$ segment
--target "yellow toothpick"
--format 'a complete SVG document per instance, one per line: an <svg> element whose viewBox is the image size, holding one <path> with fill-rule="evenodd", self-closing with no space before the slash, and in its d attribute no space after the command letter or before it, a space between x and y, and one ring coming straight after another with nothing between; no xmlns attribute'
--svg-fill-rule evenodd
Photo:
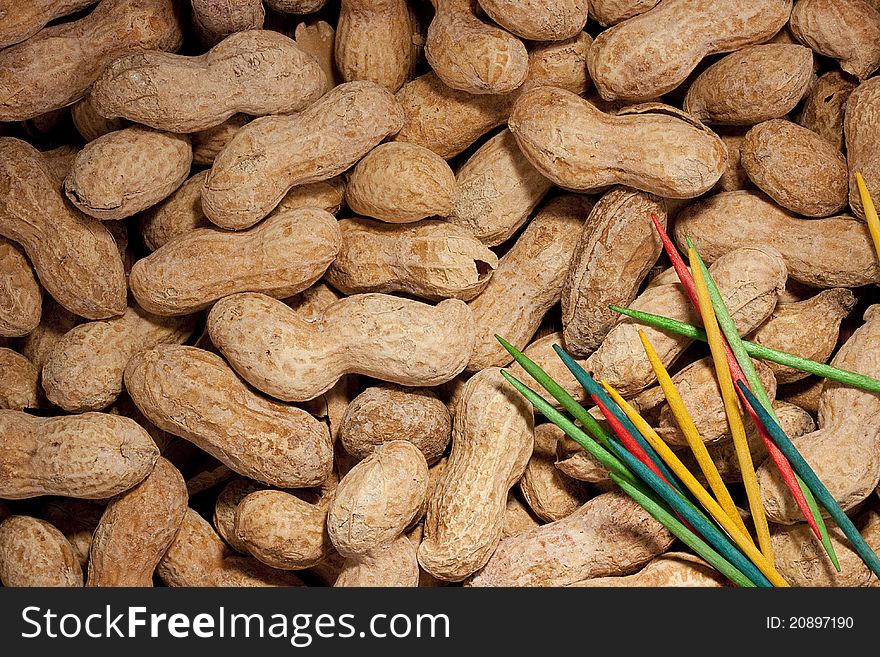
<svg viewBox="0 0 880 657"><path fill-rule="evenodd" d="M741 527L734 522L719 504L700 483L647 422L612 386L602 380L602 385L639 431L673 472L735 542L743 552L768 579L774 586L785 587L789 585L775 568L757 548L743 525Z"/></svg>
<svg viewBox="0 0 880 657"><path fill-rule="evenodd" d="M689 248L689 258L700 308L700 312L710 348L730 430L757 535L759 548L768 560L773 561L773 554L768 525L761 497L733 382L724 350L720 331L711 301L705 279L700 268L697 264L694 250Z"/></svg>
<svg viewBox="0 0 880 657"><path fill-rule="evenodd" d="M715 497L727 515L743 533L751 538L730 494L721 477L683 401L665 367L644 332L640 330L639 335L649 360L667 400L669 406Z"/></svg>
<svg viewBox="0 0 880 657"><path fill-rule="evenodd" d="M869 230L874 244L878 259L880 259L880 221L873 201L869 191L861 173L856 172L856 180Z"/></svg>

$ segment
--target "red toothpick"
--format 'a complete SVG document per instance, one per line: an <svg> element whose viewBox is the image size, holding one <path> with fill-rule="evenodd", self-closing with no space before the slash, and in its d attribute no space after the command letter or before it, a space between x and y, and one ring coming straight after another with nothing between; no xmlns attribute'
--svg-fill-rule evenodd
<svg viewBox="0 0 880 657"><path fill-rule="evenodd" d="M743 406L748 412L764 443L769 455L813 532L821 542L822 535L793 470L789 462L772 440L751 405L747 403L742 392L737 384L741 381L747 386L746 378L727 341L722 334L724 351L731 373L733 381ZM651 218L663 244L665 250L694 309L699 312L699 308L694 281L691 273L657 217L652 213Z"/></svg>

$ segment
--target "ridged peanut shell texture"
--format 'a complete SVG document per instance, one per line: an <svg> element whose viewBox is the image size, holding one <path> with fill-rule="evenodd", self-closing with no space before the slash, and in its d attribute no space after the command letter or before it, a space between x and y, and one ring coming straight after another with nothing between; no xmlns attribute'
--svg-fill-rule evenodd
<svg viewBox="0 0 880 657"><path fill-rule="evenodd" d="M72 545L59 530L47 522L30 516L14 515L0 523L0 582L5 587L83 587L83 573Z"/></svg>
<svg viewBox="0 0 880 657"><path fill-rule="evenodd" d="M583 196L570 194L560 196L550 201L536 215L511 248L500 260L498 268L482 293L469 303L476 326L476 340L473 354L466 368L468 372L476 372L489 367L507 365L514 359L494 336L499 335L519 349L524 348L538 329L546 314L559 300L575 247L592 204L592 200Z"/></svg>
<svg viewBox="0 0 880 657"><path fill-rule="evenodd" d="M525 81L528 68L528 55L522 42L508 32L483 22L476 17L477 0L434 0L436 13L429 26L425 46L425 55L431 67L448 87L474 94L500 94L514 90Z"/></svg>
<svg viewBox="0 0 880 657"><path fill-rule="evenodd" d="M184 519L187 510L188 496L186 484L181 474L169 461L160 457L151 473L137 486L111 500L101 518L92 540L87 583L89 587L119 586L152 587L154 570L174 539Z"/></svg>
<svg viewBox="0 0 880 657"><path fill-rule="evenodd" d="M469 580L468 586L563 586L590 578L628 575L668 549L675 538L634 501L621 492L610 492L595 497L566 518L519 534L503 541L482 570Z"/></svg>
<svg viewBox="0 0 880 657"><path fill-rule="evenodd" d="M261 0L240 0L232 4L226 0L192 0L192 19L193 27L201 43L207 47L211 47L226 37L234 33L252 29L262 29L265 18L265 10Z"/></svg>
<svg viewBox="0 0 880 657"><path fill-rule="evenodd" d="M706 123L728 125L750 125L776 118L782 118L798 104L808 91L813 79L813 55L811 50L800 45L786 44L765 44L745 48L720 60L701 73L688 90L684 103L684 110Z"/></svg>
<svg viewBox="0 0 880 657"><path fill-rule="evenodd" d="M755 126L747 133L741 148L741 163L753 182L780 205L797 214L812 217L826 217L843 210L848 205L848 174L846 160L842 153L820 136L808 129L783 119L774 119Z"/></svg>
<svg viewBox="0 0 880 657"><path fill-rule="evenodd" d="M798 40L819 54L836 59L844 71L862 79L870 77L880 66L880 11L864 0L797 0L790 21L791 32Z"/></svg>
<svg viewBox="0 0 880 657"><path fill-rule="evenodd" d="M721 587L728 586L728 580L711 566L696 556L682 552L670 552L655 558L636 574L617 577L601 577L584 580L569 586L590 587Z"/></svg>
<svg viewBox="0 0 880 657"><path fill-rule="evenodd" d="M383 294L364 294L347 297L329 306L320 319L309 322L281 302L264 295L244 293L227 297L215 304L208 316L208 328L211 339L240 375L259 390L284 401L307 401L330 389L343 374L356 373L407 386L435 386L449 381L463 370L473 350L474 330L472 314L466 304L458 300L444 300L436 306Z"/></svg>
<svg viewBox="0 0 880 657"><path fill-rule="evenodd" d="M603 32L596 39L588 56L590 75L603 98L609 100L647 101L656 98L678 87L707 55L734 51L749 45L765 42L788 22L793 0L728 0L722 3L707 3L702 0L665 0L652 9Z"/></svg>
<svg viewBox="0 0 880 657"><path fill-rule="evenodd" d="M866 223L844 216L808 220L795 217L757 193L746 191L735 191L718 194L691 205L678 215L673 229L675 240L680 248L686 249L685 237L690 237L706 262L713 262L722 255L738 247L769 245L780 253L785 261L789 274L794 280L819 288L854 287L877 283L880 279L880 267Z"/></svg>
<svg viewBox="0 0 880 657"><path fill-rule="evenodd" d="M243 498L234 511L234 540L260 561L274 568L286 570L297 570L311 567L325 559L332 550L326 527L327 508L309 503L289 493L275 490L254 491Z"/></svg>
<svg viewBox="0 0 880 657"><path fill-rule="evenodd" d="M26 40L38 32L50 22L58 18L74 13L91 5L96 4L98 0L36 0L22 4L14 0L1 0L0 5L0 13L4 18L4 22L0 32L0 48L4 48Z"/></svg>
<svg viewBox="0 0 880 657"><path fill-rule="evenodd" d="M428 220L412 224L393 225L357 218L340 220L338 224L342 236L340 252L326 273L326 280L337 289L346 294L402 291L425 299L436 300L455 298L467 301L480 294L489 282L498 264L497 256L467 231L444 221Z"/></svg>
<svg viewBox="0 0 880 657"><path fill-rule="evenodd" d="M525 156L545 176L563 188L575 190L592 190L614 184L621 184L669 198L691 198L703 194L714 186L726 168L727 152L721 139L700 124L674 108L656 104L628 110L629 114L615 116L603 113L589 102L570 92L558 88L538 87L523 93L515 103L508 124Z"/></svg>
<svg viewBox="0 0 880 657"><path fill-rule="evenodd" d="M452 424L452 418L445 404L429 389L408 388L387 384L368 388L349 403L340 422L339 438L346 451L357 459L366 458L383 444L396 440L407 440L420 449L429 464L436 462L443 454L450 439Z"/></svg>
<svg viewBox="0 0 880 657"><path fill-rule="evenodd" d="M340 232L335 218L325 211L313 207L282 212L245 231L234 233L211 227L195 229L170 241L147 257L137 261L131 271L130 282L132 292L142 308L157 315L175 315L188 314L207 307L217 300L234 293L245 291L257 291L279 298L289 297L311 286L334 260L340 247Z"/></svg>
<svg viewBox="0 0 880 657"><path fill-rule="evenodd" d="M820 135L840 151L844 150L844 116L848 99L852 92L858 85L840 71L831 71L819 77L816 83L810 90L798 119L798 123Z"/></svg>
<svg viewBox="0 0 880 657"><path fill-rule="evenodd" d="M125 385L132 399L144 415L159 428L188 440L240 474L274 486L295 488L320 485L330 474L332 467L332 447L327 427L303 410L264 398L252 392L218 355L193 347L164 345L136 355L129 361L125 374Z"/></svg>
<svg viewBox="0 0 880 657"><path fill-rule="evenodd" d="M103 499L132 488L148 475L159 455L159 451L149 434L134 421L124 417L100 413L55 417L36 417L19 411L3 410L0 414L0 498L19 499L48 495L57 495L87 499Z"/></svg>
<svg viewBox="0 0 880 657"><path fill-rule="evenodd" d="M566 348L578 354L588 354L598 347L619 316L607 306L613 304L625 307L636 298L639 286L659 256L662 246L651 219L652 214L666 227L666 207L662 198L620 186L606 193L592 209L574 252L561 294L563 332Z"/></svg>
<svg viewBox="0 0 880 657"><path fill-rule="evenodd" d="M203 210L211 221L221 227L231 229L247 228L266 216L293 186L329 179L345 171L389 135L396 133L403 126L403 114L393 95L375 83L360 81L339 85L303 111L291 116L275 116L256 119L241 129L215 159L205 183L202 199Z"/></svg>
<svg viewBox="0 0 880 657"><path fill-rule="evenodd" d="M391 542L373 550L365 555L346 559L342 569L334 585L336 587L415 587L419 585L420 571L416 553L416 547L407 536L400 536Z"/></svg>
<svg viewBox="0 0 880 657"><path fill-rule="evenodd" d="M587 20L589 7L588 0L479 0L481 7L489 17L510 32L524 39L536 41L557 41L571 38L584 28Z"/></svg>
<svg viewBox="0 0 880 657"><path fill-rule="evenodd" d="M357 213L391 223L407 223L433 216L447 216L451 211L455 200L456 186L455 176L447 163L438 155L424 147L403 142L392 142L379 145L364 157L352 170L346 188L346 200L350 208Z"/></svg>
<svg viewBox="0 0 880 657"><path fill-rule="evenodd" d="M91 101L99 113L110 118L120 117L161 130L179 133L194 132L216 126L237 113L253 115L288 114L302 110L320 97L325 89L326 77L314 57L301 51L293 40L278 32L266 30L252 30L234 33L203 55L190 57L155 51L130 55L115 60L96 81L91 93Z"/></svg>
<svg viewBox="0 0 880 657"><path fill-rule="evenodd" d="M61 194L43 157L37 150L25 142L14 138L2 137L0 141L0 235L18 243L26 252L43 287L64 307L77 315L91 319L102 319L122 314L126 306L126 287L122 260L114 238L104 227L68 204Z"/></svg>
<svg viewBox="0 0 880 657"><path fill-rule="evenodd" d="M377 83L393 93L411 79L420 53L417 43L421 39L412 6L405 0L344 0L341 4L333 47L336 66L344 81L367 80ZM297 33L298 42L301 36Z"/></svg>
<svg viewBox="0 0 880 657"><path fill-rule="evenodd" d="M0 237L0 337L17 337L25 335L34 330L40 322L42 301L42 291L29 262L16 244Z"/></svg>
<svg viewBox="0 0 880 657"><path fill-rule="evenodd" d="M151 206L168 196L182 184L189 174L192 157L192 151L188 137L153 130L139 125L109 133L87 144L77 155L72 168L64 184L65 195L80 209L91 216L104 220L123 219Z"/></svg>
<svg viewBox="0 0 880 657"><path fill-rule="evenodd" d="M534 421L532 408L501 375L499 368L487 368L469 379L455 406L452 445L448 462L428 503L424 537L418 549L419 564L427 571L439 579L447 581L461 581L479 569L488 561L501 539L508 492L522 475L533 450L534 438Z"/></svg>
<svg viewBox="0 0 880 657"><path fill-rule="evenodd" d="M844 125L846 147L849 169L849 200L853 213L864 220L865 214L856 180L856 172L861 173L868 189L876 204L880 194L880 151L876 147L880 134L880 78L875 76L855 89L847 101Z"/></svg>
<svg viewBox="0 0 880 657"><path fill-rule="evenodd" d="M0 122L25 120L70 104L81 98L106 66L116 58L133 50L149 49L176 50L182 45L183 36L175 2L171 0L105 0L88 15L75 21L61 23L45 29L26 41L0 52Z"/></svg>
<svg viewBox="0 0 880 657"><path fill-rule="evenodd" d="M847 511L854 508L874 491L880 481L880 400L876 395L826 379L820 399L818 417L819 430L793 439L794 444L843 509ZM872 305L865 313L865 323L850 337L830 363L836 367L875 377L880 376L880 306ZM761 487L764 507L770 521L789 525L799 521L802 517L794 501L773 467L765 463L758 471L758 481Z"/></svg>
<svg viewBox="0 0 880 657"><path fill-rule="evenodd" d="M22 410L39 406L39 373L35 366L26 358L12 349L0 347L0 409Z"/></svg>
<svg viewBox="0 0 880 657"><path fill-rule="evenodd" d="M347 557L364 555L398 537L423 512L428 490L428 469L424 456L416 446L404 440L396 440L381 445L348 472L341 480L329 508L327 528L331 541L339 553Z"/></svg>
<svg viewBox="0 0 880 657"><path fill-rule="evenodd" d="M48 400L70 412L81 412L85 410L100 410L111 404L123 390L123 373L129 358L138 352L163 343L182 343L191 335L195 324L195 316L168 318L151 315L132 305L121 317L80 324L62 337L49 354L43 367L42 381Z"/></svg>
<svg viewBox="0 0 880 657"><path fill-rule="evenodd" d="M590 17L597 21L601 26L611 26L638 15L646 12L656 6L660 0L590 0Z"/></svg>

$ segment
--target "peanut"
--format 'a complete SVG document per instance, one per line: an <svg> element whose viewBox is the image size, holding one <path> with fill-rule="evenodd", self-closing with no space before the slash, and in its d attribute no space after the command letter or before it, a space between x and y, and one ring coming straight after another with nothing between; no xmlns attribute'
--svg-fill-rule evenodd
<svg viewBox="0 0 880 657"><path fill-rule="evenodd" d="M350 167L386 137L401 129L403 113L391 94L374 83L359 81L341 84L301 112L291 116L262 117L241 128L217 157L205 182L202 197L203 210L210 220L222 228L241 229L251 226L265 216L276 206L291 187L332 178ZM359 127L352 135L352 125Z"/></svg>
<svg viewBox="0 0 880 657"><path fill-rule="evenodd" d="M654 214L665 227L666 221L666 208L663 200L655 196L623 187L618 187L606 193L593 208L578 242L563 286L561 299L563 331L566 348L578 354L590 353L599 346L618 318L617 314L608 307L611 303L625 307L636 298L639 286L658 257L662 247L650 218Z"/></svg>
<svg viewBox="0 0 880 657"><path fill-rule="evenodd" d="M335 62L344 81L367 80L377 83L393 93L412 78L418 55L415 37L418 33L413 11L405 0L344 0L341 5L335 40ZM381 33L381 40L375 37Z"/></svg>
<svg viewBox="0 0 880 657"><path fill-rule="evenodd" d="M341 480L330 505L327 520L327 531L336 550L345 557L356 557L365 555L403 535L405 531L424 511L428 484L428 469L424 456L416 446L404 440L394 440L381 445L350 470Z"/></svg>
<svg viewBox="0 0 880 657"><path fill-rule="evenodd" d="M508 124L525 156L542 174L561 187L574 190L591 190L614 184L621 184L669 198L693 198L711 189L725 170L727 155L723 142L713 133L680 111L663 105L651 104L630 108L616 116L604 114L589 102L570 92L558 88L538 87L525 92L518 98L509 117Z"/></svg>
<svg viewBox="0 0 880 657"><path fill-rule="evenodd" d="M710 270L739 330L745 334L759 326L772 312L776 305L779 290L783 288L786 277L786 267L778 252L767 246L739 248L711 266ZM628 319L621 319L617 325L608 333L600 346L587 360L587 367L598 378L605 379L624 396L631 396L645 389L656 380L638 335L639 329L644 331L664 364L668 366L690 345L690 340L638 324ZM693 323L697 321L690 303L679 284L670 284L649 288L630 304L632 308ZM705 249L697 241L697 248L705 255Z"/></svg>
<svg viewBox="0 0 880 657"><path fill-rule="evenodd" d="M130 306L121 317L81 324L73 328L58 341L48 355L42 370L43 386L49 401L70 412L104 409L115 401L123 389L123 373L128 360L136 353L161 344L180 344L192 334L195 322L195 316L167 318L150 315L136 306Z"/></svg>
<svg viewBox="0 0 880 657"><path fill-rule="evenodd" d="M211 587L224 586L247 587L280 586L303 586L302 581L293 573L270 568L252 557L239 555L232 552L204 519L192 509L188 507L181 526L171 545L157 566L157 574L167 587Z"/></svg>
<svg viewBox="0 0 880 657"><path fill-rule="evenodd" d="M21 5L12 0L3 0L0 4L0 15L5 19L0 34L0 49L23 41L36 34L50 22L56 19L79 11L94 4L99 0L39 0Z"/></svg>
<svg viewBox="0 0 880 657"><path fill-rule="evenodd" d="M847 101L844 125L846 148L850 175L849 180L849 200L853 213L860 218L865 219L864 210L856 182L856 172L861 173L873 198L880 198L880 157L875 146L877 138L877 118L880 113L880 78L873 78L858 86L852 93Z"/></svg>
<svg viewBox="0 0 880 657"><path fill-rule="evenodd" d="M36 408L39 404L39 372L29 360L17 352L11 349L0 347L0 409L24 410L30 408Z"/></svg>
<svg viewBox="0 0 880 657"><path fill-rule="evenodd" d="M546 2L537 2L533 0L479 0L481 7L489 17L505 29L524 39L539 41L558 41L571 38L584 29L587 20L589 7L588 0L554 0Z"/></svg>
<svg viewBox="0 0 880 657"><path fill-rule="evenodd" d="M127 304L123 263L113 237L103 226L68 205L54 184L49 169L40 153L27 143L14 138L0 137L0 235L17 242L27 254L42 285L61 305L75 314L91 319L103 319L122 314Z"/></svg>
<svg viewBox="0 0 880 657"><path fill-rule="evenodd" d="M5 239L0 238L0 336L5 337L23 336L34 330L40 322L42 299L42 291L27 260L19 247Z"/></svg>
<svg viewBox="0 0 880 657"><path fill-rule="evenodd" d="M590 16L602 26L611 26L650 10L658 4L660 0L590 0Z"/></svg>
<svg viewBox="0 0 880 657"><path fill-rule="evenodd" d="M880 270L866 224L845 216L811 220L798 219L758 194L746 190L718 194L696 203L682 211L677 218L673 230L677 245L684 247L686 237L690 237L703 258L709 263L736 247L767 245L777 250L784 260L790 276L797 281L820 288L855 287L880 282Z"/></svg>
<svg viewBox="0 0 880 657"><path fill-rule="evenodd" d="M241 0L231 3L226 0L192 0L192 23L199 40L204 46L211 47L224 39L231 34L248 30L258 30L262 28L265 17L265 11L261 0Z"/></svg>
<svg viewBox="0 0 880 657"><path fill-rule="evenodd" d="M522 352L528 357L539 365L546 372L567 392L574 398L581 403L589 399L585 391L558 356L553 348L554 345L563 345L563 334L557 331L532 341ZM541 394L549 402L557 408L561 408L558 402L536 382L516 363L512 363L508 370L522 381ZM575 360L581 365L585 367L585 360L576 356Z"/></svg>
<svg viewBox="0 0 880 657"><path fill-rule="evenodd" d="M557 441L558 437L555 425L547 423L535 427L535 447L531 458L519 482L519 487L524 499L535 514L542 520L549 522L557 521L571 514L589 498L586 486L581 482L571 478L555 467Z"/></svg>
<svg viewBox="0 0 880 657"><path fill-rule="evenodd" d="M672 535L635 502L620 492L610 492L595 497L566 518L505 539L482 569L467 582L467 586L562 586L588 579L630 574L667 550L673 542Z"/></svg>
<svg viewBox="0 0 880 657"><path fill-rule="evenodd" d="M386 443L399 439L409 441L421 451L428 464L436 463L445 451L450 439L453 419L445 406L430 389L409 389L386 384L368 388L349 403L339 425L339 438L346 451L357 459L364 459Z"/></svg>
<svg viewBox="0 0 880 657"><path fill-rule="evenodd" d="M508 496L503 518L502 536L502 540L529 530L542 525L541 521L528 506L519 500L512 492Z"/></svg>
<svg viewBox="0 0 880 657"><path fill-rule="evenodd" d="M688 90L683 108L702 122L726 125L750 125L785 116L797 105L809 90L813 74L813 51L799 45L777 44L766 44L748 47L731 54L712 65L699 75Z"/></svg>
<svg viewBox="0 0 880 657"><path fill-rule="evenodd" d="M102 220L123 219L151 206L165 198L178 188L188 175L192 159L191 147L188 138L139 126L109 133L87 144L78 154L64 184L64 192L74 205L87 214Z"/></svg>
<svg viewBox="0 0 880 657"><path fill-rule="evenodd" d="M39 325L19 341L18 349L36 368L40 372L50 352L62 337L79 322L79 318L62 307L52 297L45 295Z"/></svg>
<svg viewBox="0 0 880 657"><path fill-rule="evenodd" d="M130 358L125 371L125 385L134 402L147 418L159 428L184 438L210 454L239 474L279 487L306 487L320 484L328 477L332 468L332 448L327 428L303 410L266 399L252 392L218 356L193 347L162 345Z"/></svg>
<svg viewBox="0 0 880 657"><path fill-rule="evenodd" d="M798 120L801 125L817 133L840 151L844 150L844 118L847 101L852 92L858 85L850 80L839 71L831 71L819 77L806 99Z"/></svg>
<svg viewBox="0 0 880 657"><path fill-rule="evenodd" d="M824 384L824 379L815 376L811 376L798 382L785 386L780 391L780 397L786 401L796 406L813 415L818 413L819 402L821 395L822 388Z"/></svg>
<svg viewBox="0 0 880 657"><path fill-rule="evenodd" d="M171 241L136 263L131 272L130 285L138 304L147 311L159 315L175 315L188 314L207 307L220 298L246 290L260 291L279 298L291 296L309 287L322 275L339 252L340 234L335 218L324 210L305 208L282 212L246 231L231 233L213 227L195 229Z"/></svg>
<svg viewBox="0 0 880 657"><path fill-rule="evenodd" d="M664 0L653 8L601 33L592 46L588 60L590 74L598 90L606 100L626 99L632 101L644 101L654 99L674 89L683 83L703 58L711 54L735 51L747 46L764 42L781 29L788 20L792 6L792 0L731 0L720 5L708 5L700 0Z"/></svg>
<svg viewBox="0 0 880 657"><path fill-rule="evenodd" d="M185 483L180 473L170 462L160 457L151 473L138 485L110 501L95 531L91 545L87 583L89 587L122 586L151 587L155 568L170 546L182 524L187 510L188 496Z"/></svg>
<svg viewBox="0 0 880 657"><path fill-rule="evenodd" d="M327 508L309 503L289 493L272 490L254 491L244 497L235 509L234 520L234 531L235 541L246 548L246 552L271 567L284 570L298 570L312 567L325 560L332 550L327 531Z"/></svg>
<svg viewBox="0 0 880 657"><path fill-rule="evenodd" d="M809 299L797 303L779 304L769 319L751 335L750 339L757 343L819 362L825 362L832 354L838 342L840 324L855 306L856 298L850 290L841 287L823 291ZM767 361L779 384L791 383L805 378L809 374Z"/></svg>
<svg viewBox="0 0 880 657"><path fill-rule="evenodd" d="M69 542L59 530L46 522L32 517L20 515L11 515L0 524L0 582L6 587L83 587L83 574L73 548Z"/></svg>
<svg viewBox="0 0 880 657"><path fill-rule="evenodd" d="M876 395L826 380L820 397L818 415L818 430L792 440L805 459L845 511L854 508L876 489L880 478L880 448L878 448L880 401ZM864 323L846 342L831 362L834 366L872 376L880 375L880 306L872 305L865 311ZM793 524L801 518L798 508L776 472L766 464L758 469L758 482L761 487L763 503L769 520L782 524ZM855 422L850 419L856 417L861 419Z"/></svg>
<svg viewBox="0 0 880 657"><path fill-rule="evenodd" d="M336 69L335 60L335 48L336 32L330 24L322 20L312 23L302 22L296 26L294 36L297 46L304 52L313 56L317 61L325 75L327 82L325 92L330 90L340 83L341 79Z"/></svg>
<svg viewBox="0 0 880 657"><path fill-rule="evenodd" d="M817 134L792 122L780 119L774 119L755 126L747 133L741 150L742 166L756 185L780 205L794 213L810 217L826 217L841 211L848 206L848 176L846 160L842 153Z"/></svg>
<svg viewBox="0 0 880 657"><path fill-rule="evenodd" d="M416 556L416 548L406 536L400 536L391 542L383 545L364 555L346 559L342 569L334 585L336 587L416 587L419 583L419 566Z"/></svg>
<svg viewBox="0 0 880 657"><path fill-rule="evenodd" d="M428 28L425 52L428 62L442 81L450 87L473 94L499 94L514 90L524 82L528 67L528 55L522 42L506 31L482 22L476 15L477 0L431 0L435 8L435 15Z"/></svg>
<svg viewBox="0 0 880 657"><path fill-rule="evenodd" d="M554 199L539 211L508 253L501 258L497 269L483 292L469 303L477 329L475 349L466 368L467 372L476 372L487 367L506 365L513 359L493 336L499 335L518 348L523 348L536 332L548 310L559 301L571 259L583 227L585 218L592 206L592 200L576 195L566 195Z"/></svg>
<svg viewBox="0 0 880 657"><path fill-rule="evenodd" d="M319 11L325 4L327 0L266 0L265 4L270 8L278 12L294 14L310 14Z"/></svg>
<svg viewBox="0 0 880 657"><path fill-rule="evenodd" d="M742 146L745 139L745 132L743 128L734 127L725 132L718 132L727 149L728 155L728 162L725 170L713 191L722 192L754 188L754 186L742 165Z"/></svg>
<svg viewBox="0 0 880 657"><path fill-rule="evenodd" d="M452 211L456 195L456 180L451 168L440 156L421 146L401 142L381 144L365 156L352 170L346 188L346 202L354 212L390 223L407 223L433 216L446 216Z"/></svg>
<svg viewBox="0 0 880 657"><path fill-rule="evenodd" d="M151 471L160 453L148 434L133 421L127 418L101 413L87 413L80 415L46 418L35 417L19 411L1 410L0 418L0 498L20 499L46 495L60 495L85 499L103 499L130 489L144 479Z"/></svg>
<svg viewBox="0 0 880 657"><path fill-rule="evenodd" d="M279 399L290 401L307 401L329 390L343 374L356 373L407 386L431 386L447 382L463 370L473 350L474 334L472 313L460 300L444 300L435 307L415 301L378 294L353 295L331 305L320 320L307 322L282 303L260 294L236 294L224 298L213 307L207 319L211 339L242 377L257 388Z"/></svg>
<svg viewBox="0 0 880 657"><path fill-rule="evenodd" d="M326 274L326 281L345 294L403 291L418 297L434 300L453 298L469 301L486 289L499 262L497 256L467 231L446 222L429 220L407 225L392 225L357 218L341 220L338 225L342 236L340 252ZM363 257L363 253L371 253L369 260Z"/></svg>
<svg viewBox="0 0 880 657"><path fill-rule="evenodd" d="M864 0L798 0L791 15L790 28L795 37L817 53L837 60L844 71L862 79L870 77L880 66L880 12Z"/></svg>
<svg viewBox="0 0 880 657"><path fill-rule="evenodd" d="M506 128L486 142L461 166L456 175L456 193L453 207L447 221L467 229L478 239L489 246L495 246L506 241L525 223L531 213L553 186L551 182L535 169L521 152L512 133Z"/></svg>
<svg viewBox="0 0 880 657"><path fill-rule="evenodd" d="M114 60L94 83L90 98L98 113L109 118L125 118L157 129L178 133L194 132L216 126L237 113L253 115L286 114L303 110L321 96L326 86L326 77L314 58L298 49L294 41L276 31L250 30L232 34L202 55L190 57L156 51L134 54Z"/></svg>
<svg viewBox="0 0 880 657"><path fill-rule="evenodd" d="M128 52L155 48L171 51L177 50L182 44L183 37L178 20L175 3L170 0L103 0L96 9L83 18L43 29L28 40L0 52L0 121L25 120L68 105L80 99L106 66L116 58Z"/></svg>
<svg viewBox="0 0 880 657"><path fill-rule="evenodd" d="M700 558L684 552L669 552L655 558L636 574L618 577L602 577L585 580L568 585L582 587L723 587L728 585L727 579Z"/></svg>
<svg viewBox="0 0 880 657"><path fill-rule="evenodd" d="M429 501L425 523L425 535L418 551L419 565L437 578L447 581L461 581L485 565L495 551L501 538L508 492L523 474L533 448L534 423L532 409L501 376L499 368L488 368L475 375L467 382L455 409L451 451L447 465Z"/></svg>

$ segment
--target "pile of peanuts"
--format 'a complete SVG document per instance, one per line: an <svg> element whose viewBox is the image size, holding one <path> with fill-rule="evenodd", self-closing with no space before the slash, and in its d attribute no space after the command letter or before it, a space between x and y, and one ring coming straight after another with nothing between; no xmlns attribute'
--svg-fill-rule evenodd
<svg viewBox="0 0 880 657"><path fill-rule="evenodd" d="M643 327L676 384L725 481L744 507L740 472L706 345L632 323L608 308L613 304L698 323L649 219L655 214L681 248L689 236L706 261L741 333L754 342L880 378L880 272L856 183L857 171L880 201L880 75L880 0L340 0L0 0L0 581L5 586L679 586L724 586L727 582L612 484L606 470L539 414L499 375L502 367L539 389L494 338L498 333L533 359L584 405L590 402L551 348L562 344L586 369L620 391L697 472L637 335ZM784 428L873 548L880 549L880 397L781 366L755 362ZM794 586L878 586L836 526L829 528L843 571L835 572L753 430L749 436L778 570Z"/></svg>

